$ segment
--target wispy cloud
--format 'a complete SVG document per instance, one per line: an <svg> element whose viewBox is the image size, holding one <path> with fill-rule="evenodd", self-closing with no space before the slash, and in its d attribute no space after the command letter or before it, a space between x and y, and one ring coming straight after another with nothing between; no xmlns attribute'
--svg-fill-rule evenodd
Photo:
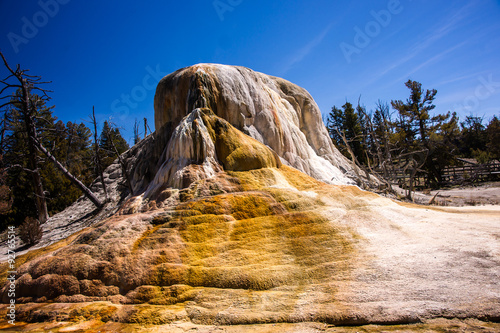
<svg viewBox="0 0 500 333"><path fill-rule="evenodd" d="M391 84L402 82L402 80L404 80L408 79L408 77L417 72L423 68L431 64L432 63L441 61L446 55L467 44L469 42L465 41L445 50L420 64L402 76L393 81Z"/></svg>
<svg viewBox="0 0 500 333"><path fill-rule="evenodd" d="M296 64L300 62L308 55L321 43L332 27L332 22L326 28L308 43L293 54L291 58L287 61L285 63L279 75L284 75Z"/></svg>
<svg viewBox="0 0 500 333"><path fill-rule="evenodd" d="M470 3L461 8L450 16L442 25L433 28L423 37L418 40L415 44L415 46L408 50L404 56L402 56L387 66L378 71L365 85L365 87L377 81L387 74L395 69L400 67L412 60L435 43L445 37L458 27L458 24L468 16L470 11L470 7L474 4ZM430 59L414 70L416 71L425 65L433 61L436 61L438 56L442 56L447 53L452 51L453 47L439 55ZM462 46L463 43L458 45Z"/></svg>
<svg viewBox="0 0 500 333"><path fill-rule="evenodd" d="M450 84L462 81L467 80L474 78L476 78L481 75L484 71L480 72L476 72L471 74L459 76L460 77L454 77L440 81L431 85L436 87Z"/></svg>
<svg viewBox="0 0 500 333"><path fill-rule="evenodd" d="M438 89L437 101L438 101L440 105L451 105L458 104L463 101L464 97L473 94L473 87L466 87L458 90L454 90L446 94L442 95L439 94L439 90Z"/></svg>
<svg viewBox="0 0 500 333"><path fill-rule="evenodd" d="M460 22L466 18L469 14L471 5L472 7L474 2L472 2L459 9L458 11L452 14L444 24L433 29L426 37L422 39L420 43L415 46L412 52L420 52L426 49L437 41L441 39L446 36L458 27Z"/></svg>

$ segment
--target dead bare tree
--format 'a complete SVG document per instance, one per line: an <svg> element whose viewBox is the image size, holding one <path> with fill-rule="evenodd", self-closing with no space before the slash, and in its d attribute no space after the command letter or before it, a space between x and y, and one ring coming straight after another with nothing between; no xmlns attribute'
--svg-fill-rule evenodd
<svg viewBox="0 0 500 333"><path fill-rule="evenodd" d="M429 152L425 149L417 151L405 153L398 156L400 161L404 157L407 161L403 167L403 175L409 174L409 183L406 187L406 176L403 180L404 185L406 194L406 198L411 201L414 201L413 193L415 192L414 188L415 178L418 172L422 172L425 171L421 169L427 160L428 153Z"/></svg>
<svg viewBox="0 0 500 333"><path fill-rule="evenodd" d="M75 185L92 201L96 207L101 208L103 205L91 190L87 187L79 180L75 177L58 161L38 140L35 140L36 147L52 161L57 168Z"/></svg>
<svg viewBox="0 0 500 333"><path fill-rule="evenodd" d="M149 129L149 133L153 133L152 132L148 124L147 119L148 118L144 118L144 123L145 131L144 138L148 137L147 136L148 131Z"/></svg>
<svg viewBox="0 0 500 333"><path fill-rule="evenodd" d="M133 130L134 145L140 142L141 141L139 131L139 124L136 118L135 120Z"/></svg>
<svg viewBox="0 0 500 333"><path fill-rule="evenodd" d="M371 165L370 160L370 156L368 156L368 151L365 151L366 155L367 165L370 172L371 173L377 176L378 179L385 183L388 191L393 192L392 186L389 180L389 173L387 168L387 164L392 164L391 157L390 153L384 157L383 150L380 143L380 139L376 133L375 128L370 115L366 112L365 108L360 105L360 99L359 97L358 102L357 110L362 114L364 118L367 122L367 129L369 136L371 136L373 145L375 146L376 153L379 166L382 168L383 176L380 175ZM384 142L386 146L386 151L388 148L388 139L384 138ZM352 154L352 153L349 149L349 153Z"/></svg>
<svg viewBox="0 0 500 333"><path fill-rule="evenodd" d="M360 175L358 171L360 169L364 171L365 172L365 176L369 183L371 184L371 180L370 175L368 171L357 159L350 145L349 141L346 137L344 132L339 130L340 129L336 128L335 129L340 137L341 137L343 142L351 157L351 160L354 166L354 168L353 168L357 178L361 181L362 177ZM362 183L361 182L362 187L366 187L366 184Z"/></svg>
<svg viewBox="0 0 500 333"><path fill-rule="evenodd" d="M116 146L113 140L113 136L111 132L111 126L107 127L107 131L104 133L108 139L113 149L113 151L118 159L121 167L122 169L122 173L126 181L128 189L132 197L134 193L131 181L129 175L127 171L127 162L123 159Z"/></svg>
<svg viewBox="0 0 500 333"><path fill-rule="evenodd" d="M4 86L0 91L0 96L10 89L20 90L21 94L21 103L20 108L24 121L28 140L29 158L29 164L35 190L35 199L38 215L38 220L42 223L46 222L48 218L48 214L45 195L39 170L37 151L44 153L67 178L74 184L93 202L96 207L101 208L103 205L93 192L74 176L39 142L34 120L36 108L39 101L33 98L32 91L37 91L41 93L40 99L49 101L48 90L36 86L47 82L42 82L40 77L26 74L27 70L22 70L18 64L14 71L9 65L2 52L0 52L4 64L10 73L6 78L0 81ZM0 108L16 103L12 99L1 105ZM0 98L0 100L13 97L8 94ZM18 83L13 83L9 81L12 79L17 79Z"/></svg>
<svg viewBox="0 0 500 333"><path fill-rule="evenodd" d="M18 64L14 71L9 65L2 52L0 54L5 66L10 73L10 75L0 81L4 85L0 91L0 100L9 99L9 101L2 104L0 108L16 103L12 99L12 95L8 94L1 96L4 92L10 92L11 89L19 90L21 93L20 109L25 122L25 128L28 138L28 150L29 170L32 176L32 182L35 193L35 202L38 214L38 219L41 224L48 220L48 213L45 194L39 169L36 144L37 134L33 118L34 116L36 101L32 100L31 95L31 91L36 90L42 94L41 99L48 100L47 90L37 87L36 84L42 84L48 82L42 82L40 77L26 74L27 70L22 70Z"/></svg>
<svg viewBox="0 0 500 333"><path fill-rule="evenodd" d="M94 158L97 172L99 176L103 189L106 202L108 199L108 197L106 185L104 179L102 167L102 162L100 157L99 146L97 131L97 123L95 115L95 110L93 105L91 120L92 124L93 122L94 132L94 152L95 156Z"/></svg>

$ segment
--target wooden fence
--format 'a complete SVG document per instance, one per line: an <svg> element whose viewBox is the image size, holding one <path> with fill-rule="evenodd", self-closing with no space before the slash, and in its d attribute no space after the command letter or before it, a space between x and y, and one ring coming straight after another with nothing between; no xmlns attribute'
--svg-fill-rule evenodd
<svg viewBox="0 0 500 333"><path fill-rule="evenodd" d="M460 184L466 182L478 182L500 180L500 162L496 161L486 164L466 164L462 166L445 168L442 172L441 176L442 176L443 183L451 185L452 184ZM405 187L409 181L409 176L407 172L406 175L403 169L395 167L390 173L395 173L395 178L392 183ZM424 174L418 172L414 180L414 187L422 189L426 187L424 178ZM374 169L379 175L383 175L382 169Z"/></svg>
<svg viewBox="0 0 500 333"><path fill-rule="evenodd" d="M500 178L500 162L496 161L491 163L485 164L470 164L458 167L452 167L444 169L442 173L442 177L444 182L450 183L454 183L466 181L476 182L487 181L495 180Z"/></svg>

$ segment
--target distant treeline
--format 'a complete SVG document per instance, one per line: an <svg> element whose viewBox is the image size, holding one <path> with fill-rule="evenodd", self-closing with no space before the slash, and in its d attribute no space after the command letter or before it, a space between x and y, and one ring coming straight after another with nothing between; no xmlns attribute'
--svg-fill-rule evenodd
<svg viewBox="0 0 500 333"><path fill-rule="evenodd" d="M434 100L437 93L435 89L423 91L421 83L410 80L404 84L410 89L410 96L406 101L392 100L390 104L379 101L374 110L369 112L358 102L356 106L347 101L342 107L333 106L326 120L326 124L330 137L343 154L366 171L376 174L390 184L398 180L398 174L404 172L406 185L413 187L413 182L416 178L423 179L427 187L436 188L444 185L442 174L445 168L457 165L461 161L457 158L475 158L479 164L500 159L500 121L496 115L486 123L482 117L470 115L461 122L456 113L436 114L431 112L435 107Z"/></svg>
<svg viewBox="0 0 500 333"><path fill-rule="evenodd" d="M46 156L38 151L30 152L29 147L26 120L22 107L22 95L19 89L15 94L10 97L10 104L2 110L0 145L0 230L5 229L7 225L19 225L28 217L38 218L35 192L33 185L33 171L30 165L30 156L34 152L37 162L37 168L40 175L45 197L48 214L52 215L64 209L76 200L82 193L69 179L62 174ZM100 126L102 130L96 135L83 123L63 122L53 115L53 107L47 106L45 100L36 94L29 92L31 118L33 121L37 140L72 174L87 186L99 175L98 168L104 169L116 159L115 147L120 154L130 148L120 133L119 129L113 126L110 122L106 121ZM96 157L95 141L97 137L98 155Z"/></svg>

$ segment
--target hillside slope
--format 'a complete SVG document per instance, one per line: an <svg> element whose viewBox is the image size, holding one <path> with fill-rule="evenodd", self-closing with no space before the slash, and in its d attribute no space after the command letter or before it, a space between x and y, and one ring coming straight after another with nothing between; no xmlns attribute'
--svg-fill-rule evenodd
<svg viewBox="0 0 500 333"><path fill-rule="evenodd" d="M91 320L110 324L164 325L170 329L188 323L199 325L218 325L317 322L339 325L386 324L416 323L435 318L473 318L492 321L500 320L499 209L491 207L431 210L420 207L406 207L352 186L338 186L321 183L287 166L246 171L226 172L226 182L234 184L234 192L194 198L168 208L133 214L115 215L81 232L71 240L39 252L18 269L17 295L19 319L30 322L58 320L78 323ZM2 302L9 301L4 288Z"/></svg>
<svg viewBox="0 0 500 333"><path fill-rule="evenodd" d="M19 249L16 261L16 320L27 330L49 330L180 331L191 329L210 330L221 325L255 325L270 332L279 332L284 326L269 327L265 324L321 323L325 325L407 324L425 322L433 327L440 327L434 320L461 319L499 322L500 318L500 210L498 206L440 209L397 203L350 184L365 182L331 144L322 143L324 128L317 124L319 117L306 91L282 80L237 67L213 65L199 65L175 72L160 82L155 99L157 130L123 155L132 188L131 194L117 161L105 171L105 182L109 187L110 200L102 211L96 212L84 197L47 222L42 243L28 251ZM3 312L11 300L6 283L0 291ZM0 267L2 282L8 276L8 265L4 261ZM284 136L264 138L268 130L288 133ZM91 188L102 197L102 185L96 181ZM483 322L486 331L496 324ZM241 110L247 110L241 123ZM268 120L260 125L258 117Z"/></svg>

